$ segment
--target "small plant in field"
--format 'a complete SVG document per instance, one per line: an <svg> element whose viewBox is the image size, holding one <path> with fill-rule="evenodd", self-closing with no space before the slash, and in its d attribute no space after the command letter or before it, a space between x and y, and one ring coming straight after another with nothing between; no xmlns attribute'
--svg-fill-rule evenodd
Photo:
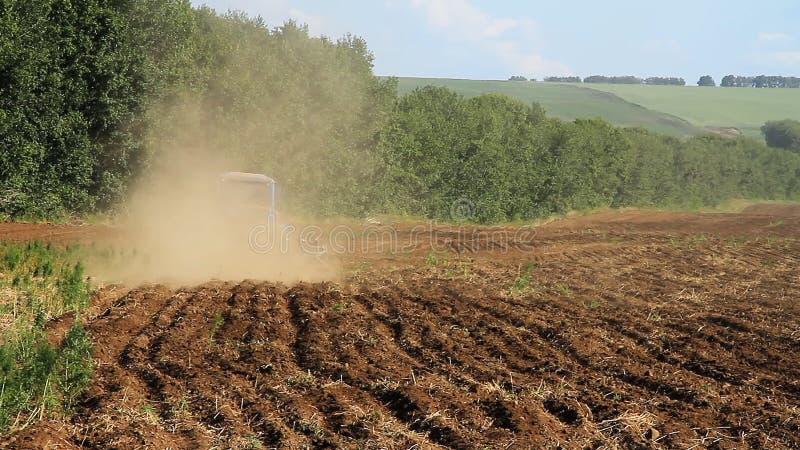
<svg viewBox="0 0 800 450"><path fill-rule="evenodd" d="M46 278L52 275L54 271L53 268L53 261L50 259L44 259L37 261L34 271L34 277L41 277Z"/></svg>
<svg viewBox="0 0 800 450"><path fill-rule="evenodd" d="M141 413L145 415L150 421L155 423L159 422L159 417L157 412L153 406L149 404L145 404L140 407Z"/></svg>
<svg viewBox="0 0 800 450"><path fill-rule="evenodd" d="M63 343L59 352L59 360L58 383L63 395L64 408L68 410L72 408L91 381L93 366L91 359L91 345L89 337L80 321L75 320L66 335Z"/></svg>
<svg viewBox="0 0 800 450"><path fill-rule="evenodd" d="M68 266L62 267L60 279L57 284L58 289L62 297L64 309L68 310L75 309L82 309L88 306L90 294L90 288L89 284L84 277L84 268L81 262L77 262L73 267Z"/></svg>
<svg viewBox="0 0 800 450"><path fill-rule="evenodd" d="M512 295L520 294L528 291L531 289L531 285L533 270L538 267L538 264L534 262L529 262L524 267L520 266L518 268L518 273L513 282L510 290Z"/></svg>
<svg viewBox="0 0 800 450"><path fill-rule="evenodd" d="M590 302L586 303L585 302L585 306L590 309L594 309L599 308L601 303L600 302L598 299L595 299Z"/></svg>
<svg viewBox="0 0 800 450"><path fill-rule="evenodd" d="M320 426L318 422L310 420L302 420L294 423L298 430L305 434L314 438L320 439L324 438L325 434L325 430Z"/></svg>
<svg viewBox="0 0 800 450"><path fill-rule="evenodd" d="M555 286L558 291L562 294L570 298L573 294L571 289L566 285L561 283L557 283Z"/></svg>
<svg viewBox="0 0 800 450"><path fill-rule="evenodd" d="M209 335L209 339L213 341L216 334L219 329L224 323L224 319L220 312L216 312L212 320L212 326Z"/></svg>
<svg viewBox="0 0 800 450"><path fill-rule="evenodd" d="M725 242L725 246L731 248L737 248L741 246L741 242L736 238L734 237L729 239Z"/></svg>
<svg viewBox="0 0 800 450"><path fill-rule="evenodd" d="M246 440L244 449L255 450L259 450L264 448L263 443L258 439L254 436L249 436Z"/></svg>
<svg viewBox="0 0 800 450"><path fill-rule="evenodd" d="M516 277L512 285L511 289L512 293L520 293L525 291L530 288L531 280L531 272L526 272L528 273L521 274Z"/></svg>
<svg viewBox="0 0 800 450"><path fill-rule="evenodd" d="M349 306L351 306L347 303L341 302L337 302L332 306L332 310L335 312L340 312L342 311Z"/></svg>
<svg viewBox="0 0 800 450"><path fill-rule="evenodd" d="M433 247L431 247L429 252L426 257L425 261L426 265L431 266L435 266L439 265L440 261L440 260L435 251Z"/></svg>
<svg viewBox="0 0 800 450"><path fill-rule="evenodd" d="M708 236L704 233L700 233L696 235L695 235L690 238L690 244L694 246L708 241Z"/></svg>
<svg viewBox="0 0 800 450"><path fill-rule="evenodd" d="M175 417L188 417L192 415L189 409L189 402L186 393L183 393L179 402L177 406L173 409Z"/></svg>
<svg viewBox="0 0 800 450"><path fill-rule="evenodd" d="M5 267L10 271L14 271L20 263L22 259L22 253L21 249L17 246L6 244L4 249L3 262Z"/></svg>
<svg viewBox="0 0 800 450"><path fill-rule="evenodd" d="M313 381L313 377L309 375L305 375L297 377L290 377L285 380L285 384L288 386L306 386L311 385Z"/></svg>
<svg viewBox="0 0 800 450"><path fill-rule="evenodd" d="M661 316L659 312L655 309L650 311L647 317L647 320L657 322L661 320Z"/></svg>

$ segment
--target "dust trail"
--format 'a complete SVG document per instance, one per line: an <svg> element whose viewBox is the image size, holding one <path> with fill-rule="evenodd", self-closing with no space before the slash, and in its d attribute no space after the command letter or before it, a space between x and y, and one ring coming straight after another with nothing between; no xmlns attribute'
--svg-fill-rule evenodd
<svg viewBox="0 0 800 450"><path fill-rule="evenodd" d="M250 239L253 228L265 222L266 210L261 210L248 214L240 214L245 210L237 202L236 193L227 192L219 188L220 173L243 170L242 166L230 158L212 157L207 152L170 149L164 153L145 180L133 191L120 224L127 256L121 263L111 264L104 262L90 264L90 271L99 278L129 284L155 282L176 285L202 282L210 279L233 280L253 279L285 282L329 280L338 277L337 263L333 259L305 253L296 244L284 249L277 245L266 253L253 250ZM271 238L280 238L280 227L287 225L285 218L274 225L279 229Z"/></svg>

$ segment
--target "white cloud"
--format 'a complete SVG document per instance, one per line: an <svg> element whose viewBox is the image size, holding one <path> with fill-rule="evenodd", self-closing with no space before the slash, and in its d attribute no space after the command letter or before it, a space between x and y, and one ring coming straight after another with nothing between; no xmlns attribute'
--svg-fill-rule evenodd
<svg viewBox="0 0 800 450"><path fill-rule="evenodd" d="M459 40L471 41L500 36L506 32L519 26L519 21L509 18L494 18L465 0L410 0L413 6L424 13L428 22L432 27L442 30L453 40Z"/></svg>
<svg viewBox="0 0 800 450"><path fill-rule="evenodd" d="M502 41L494 43L494 48L501 60L518 71L522 74L530 74L538 76L548 76L552 75L556 76L571 75L572 71L568 66L560 62L547 60L538 53L521 49L519 45L514 42L508 41Z"/></svg>
<svg viewBox="0 0 800 450"><path fill-rule="evenodd" d="M783 52L775 52L771 54L773 60L778 63L790 66L800 66L800 51L787 51Z"/></svg>
<svg viewBox="0 0 800 450"><path fill-rule="evenodd" d="M561 62L547 60L537 51L536 26L535 22L528 18L509 18L492 16L466 0L410 0L412 6L424 15L430 27L442 34L450 41L461 43L470 43L493 53L512 70L516 71L521 75L562 75L571 74L571 70Z"/></svg>
<svg viewBox="0 0 800 450"><path fill-rule="evenodd" d="M758 34L758 42L770 42L791 40L793 38L789 35L784 33L769 33L763 32Z"/></svg>

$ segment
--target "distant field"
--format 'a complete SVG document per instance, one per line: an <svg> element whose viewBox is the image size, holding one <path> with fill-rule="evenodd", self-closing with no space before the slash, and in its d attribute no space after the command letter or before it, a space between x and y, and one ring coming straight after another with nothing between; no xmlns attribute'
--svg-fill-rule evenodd
<svg viewBox="0 0 800 450"><path fill-rule="evenodd" d="M525 82L491 81L421 78L399 78L399 94L405 94L418 87L427 85L444 86L468 97L475 96L488 92L508 95L527 103L538 102L553 116L568 120L599 117L621 126L641 126L667 134L679 136L697 134L699 130L683 119L630 103L611 93L585 88L578 85Z"/></svg>
<svg viewBox="0 0 800 450"><path fill-rule="evenodd" d="M592 84L590 88L615 94L626 101L640 105L646 108L678 116L699 127L737 127L749 136L760 136L760 128L767 120L800 119L800 89L758 89L736 88L712 88L664 86L620 85Z"/></svg>
<svg viewBox="0 0 800 450"><path fill-rule="evenodd" d="M733 127L752 137L760 137L760 126L767 121L789 118L800 119L800 89L701 88L697 87L549 83L416 78L399 78L399 93L404 94L419 86L430 85L445 86L466 96L474 96L487 92L504 94L527 102L538 102L553 116L568 120L577 118L600 117L620 126L642 126L658 132L679 136L698 134L705 127Z"/></svg>

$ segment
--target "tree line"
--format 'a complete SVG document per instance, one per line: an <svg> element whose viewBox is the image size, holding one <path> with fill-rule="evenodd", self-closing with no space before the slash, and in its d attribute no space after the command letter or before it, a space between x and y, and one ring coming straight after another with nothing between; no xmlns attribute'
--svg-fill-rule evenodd
<svg viewBox="0 0 800 450"><path fill-rule="evenodd" d="M553 76L545 77L544 80L546 82L570 83L581 83L582 79L577 76L567 76L563 77Z"/></svg>
<svg viewBox="0 0 800 450"><path fill-rule="evenodd" d="M633 76L611 76L594 75L583 78L583 83L592 83L615 84L643 84L644 80L640 78Z"/></svg>
<svg viewBox="0 0 800 450"><path fill-rule="evenodd" d="M633 76L612 76L592 75L582 79L577 76L570 76L564 77L550 76L543 79L547 82L570 83L582 83L625 84L667 85L685 86L686 82L683 78L673 77L655 77L641 78Z"/></svg>
<svg viewBox="0 0 800 450"><path fill-rule="evenodd" d="M598 119L581 119L570 122L549 118L538 104L527 105L507 97L490 93L467 99L443 87L423 87L399 99L382 137L380 147L392 191L388 204L393 211L446 218L453 203L465 198L474 204L475 221L488 222L535 218L571 210L604 207L690 207L714 205L728 198L800 199L800 155L742 138L732 139L709 135L684 140L658 134L642 129L620 129Z"/></svg>
<svg viewBox="0 0 800 450"><path fill-rule="evenodd" d="M593 75L582 79L576 76L558 77L553 76L544 78L545 82L576 83L629 84L664 85L685 86L686 82L683 78L675 77L655 77L641 78L634 76L611 76ZM721 87L780 88L800 88L800 78L789 76L768 76L764 75L754 76L743 76L727 75L720 82ZM696 85L714 87L716 83L711 75L703 75ZM511 77L516 79L519 77Z"/></svg>
<svg viewBox="0 0 800 450"><path fill-rule="evenodd" d="M800 78L796 77L776 76L768 76L764 75L754 76L744 76L726 75L720 82L720 87L737 87L760 88L800 88Z"/></svg>
<svg viewBox="0 0 800 450"><path fill-rule="evenodd" d="M145 181L156 163L173 152L182 152L187 165L205 155L226 156L239 162L238 170L266 173L279 181L284 209L322 215L361 215L378 212L393 212L447 219L452 203L464 198L475 204L475 221L486 222L532 218L564 211L605 206L709 206L730 197L797 199L800 188L800 155L754 141L706 136L683 140L636 129L621 129L601 120L562 121L548 117L542 107L491 94L467 99L444 88L425 87L399 98L396 78L378 79L372 72L372 55L363 39L349 35L336 40L309 36L308 29L290 21L276 28L242 13L220 14L206 7L193 8L188 0L33 0L26 2L0 0L0 49L0 107L0 215L7 217L50 217L111 211L122 206L133 183Z"/></svg>
<svg viewBox="0 0 800 450"><path fill-rule="evenodd" d="M307 29L292 22L270 29L263 20L238 13L219 14L206 7L193 8L188 0L34 0L26 1L0 0L0 110L0 215L7 217L49 217L107 211L121 206L132 184L146 175L165 152L181 149L192 160L191 152L231 156L242 162L242 169L279 175L293 205L330 214L339 209L353 211L366 202L361 186L370 184L376 165L372 161L378 130L396 95L396 82L380 80L372 74L372 57L362 39L348 35L336 40L309 37Z"/></svg>

